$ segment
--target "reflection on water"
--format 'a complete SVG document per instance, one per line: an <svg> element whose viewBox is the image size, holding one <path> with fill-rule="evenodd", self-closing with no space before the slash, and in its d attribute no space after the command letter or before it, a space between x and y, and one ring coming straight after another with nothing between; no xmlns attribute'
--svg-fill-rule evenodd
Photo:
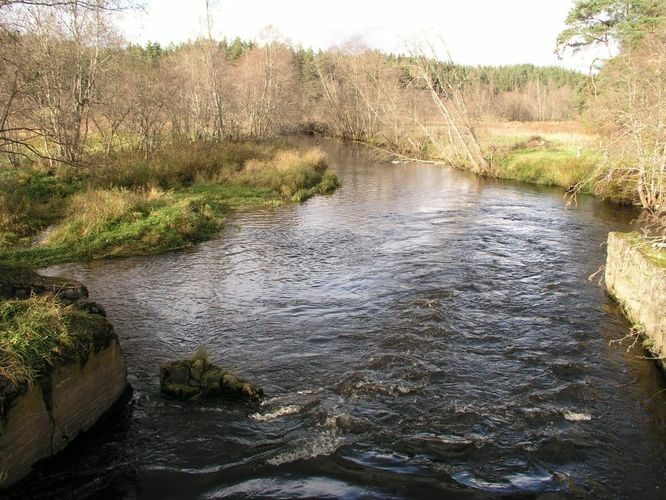
<svg viewBox="0 0 666 500"><path fill-rule="evenodd" d="M95 431L16 490L15 496L167 498L280 497L395 497L472 496L558 492L606 497L661 496L666 483L666 406L663 379L652 365L607 342L623 335L629 326L600 288L586 279L604 262L606 232L626 229L634 213L586 198L567 211L560 191L486 180L439 166L380 163L366 151L323 140L344 186L332 196L313 199L304 204L237 214L220 238L186 252L51 268L48 272L82 280L107 310L121 338L135 395L125 413L110 426ZM262 406L175 403L159 395L158 368L160 361L188 354L203 343L225 366L262 385L268 397Z"/></svg>

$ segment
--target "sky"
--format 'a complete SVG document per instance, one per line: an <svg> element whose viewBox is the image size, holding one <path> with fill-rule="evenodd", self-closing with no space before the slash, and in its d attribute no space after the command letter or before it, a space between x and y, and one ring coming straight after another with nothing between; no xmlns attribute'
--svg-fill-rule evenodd
<svg viewBox="0 0 666 500"><path fill-rule="evenodd" d="M257 39L264 28L270 25L295 45L323 49L342 44L353 38L360 39L366 46L388 52L407 52L407 47L423 39L443 41L453 61L463 64L497 65L527 63L542 65L558 65L587 72L591 61L598 54L590 53L575 57L570 54L560 61L554 53L556 36L565 27L564 20L575 0L339 0L324 2L301 0L210 0L212 5L213 35L217 38ZM206 33L205 0L145 0L145 12L127 14L121 25L128 40L140 43L155 41L164 45L196 38Z"/></svg>

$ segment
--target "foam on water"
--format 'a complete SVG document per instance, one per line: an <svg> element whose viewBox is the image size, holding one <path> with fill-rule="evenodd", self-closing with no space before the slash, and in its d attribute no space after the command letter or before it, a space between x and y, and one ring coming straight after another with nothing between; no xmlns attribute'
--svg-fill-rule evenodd
<svg viewBox="0 0 666 500"><path fill-rule="evenodd" d="M311 438L307 438L296 441L287 451L282 452L267 460L268 464L276 466L301 460L305 460L322 456L327 456L333 454L338 448L344 444L346 440L340 436L334 430L326 430Z"/></svg>
<svg viewBox="0 0 666 500"><path fill-rule="evenodd" d="M563 412L563 414L565 419L569 421L575 421L573 422L584 421L588 421L592 420L592 415L585 413L579 413L567 410Z"/></svg>
<svg viewBox="0 0 666 500"><path fill-rule="evenodd" d="M295 404L289 405L280 407L272 411L264 413L255 413L250 416L255 420L261 422L269 421L283 416L290 415L300 412L303 408L302 406Z"/></svg>

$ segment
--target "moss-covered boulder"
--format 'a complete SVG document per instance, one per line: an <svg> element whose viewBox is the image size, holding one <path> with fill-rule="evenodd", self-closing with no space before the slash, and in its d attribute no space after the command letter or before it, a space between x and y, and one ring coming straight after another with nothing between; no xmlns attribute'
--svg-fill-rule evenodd
<svg viewBox="0 0 666 500"><path fill-rule="evenodd" d="M164 394L178 399L215 398L231 398L255 401L263 397L263 391L255 385L238 377L230 372L209 362L206 356L196 354L192 357L182 360L178 360L162 364L160 368L160 378L161 390Z"/></svg>

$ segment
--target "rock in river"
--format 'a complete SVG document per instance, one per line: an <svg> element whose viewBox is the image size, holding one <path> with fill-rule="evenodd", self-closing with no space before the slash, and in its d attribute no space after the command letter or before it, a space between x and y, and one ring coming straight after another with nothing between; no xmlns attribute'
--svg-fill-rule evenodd
<svg viewBox="0 0 666 500"><path fill-rule="evenodd" d="M263 397L263 391L255 385L238 377L232 373L209 362L205 356L195 355L189 358L165 363L160 366L160 377L161 391L165 394L178 399L187 399L225 397L237 398L255 401Z"/></svg>

